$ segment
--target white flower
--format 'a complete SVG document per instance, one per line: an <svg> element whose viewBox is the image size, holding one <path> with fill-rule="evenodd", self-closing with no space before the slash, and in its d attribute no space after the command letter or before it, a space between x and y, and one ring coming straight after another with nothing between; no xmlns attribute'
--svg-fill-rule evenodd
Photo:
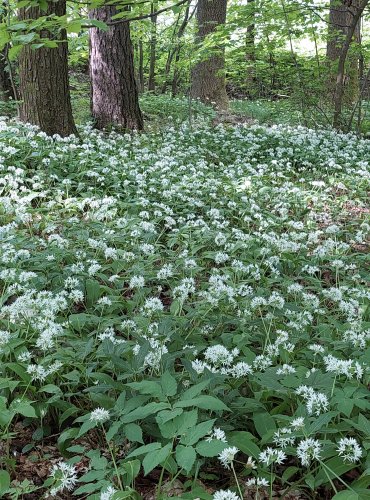
<svg viewBox="0 0 370 500"><path fill-rule="evenodd" d="M304 419L303 417L297 417L291 421L291 426L294 430L298 430L304 428L305 424Z"/></svg>
<svg viewBox="0 0 370 500"><path fill-rule="evenodd" d="M73 465L68 464L61 461L56 464L54 464L49 475L56 481L53 487L50 491L51 496L55 496L61 491L65 489L72 491L77 481L77 471Z"/></svg>
<svg viewBox="0 0 370 500"><path fill-rule="evenodd" d="M143 313L147 314L148 315L154 314L155 312L159 312L163 311L164 307L163 304L160 299L155 297L147 298L142 308Z"/></svg>
<svg viewBox="0 0 370 500"><path fill-rule="evenodd" d="M213 494L213 500L240 500L239 496L235 493L229 490L219 490Z"/></svg>
<svg viewBox="0 0 370 500"><path fill-rule="evenodd" d="M239 452L239 449L235 447L228 447L223 450L218 456L218 458L221 463L225 468L229 469L231 467L229 467L232 463L236 454Z"/></svg>
<svg viewBox="0 0 370 500"><path fill-rule="evenodd" d="M225 443L227 442L225 433L222 429L218 428L214 428L211 434L206 440L209 442L213 440L213 439L221 441Z"/></svg>
<svg viewBox="0 0 370 500"><path fill-rule="evenodd" d="M253 486L264 487L268 487L269 485L269 481L264 478L256 477L258 478L251 478L246 481L246 484L248 487Z"/></svg>
<svg viewBox="0 0 370 500"><path fill-rule="evenodd" d="M346 461L351 462L355 462L360 459L362 455L362 451L357 441L353 438L343 438L338 442L338 446L337 450L339 455Z"/></svg>
<svg viewBox="0 0 370 500"><path fill-rule="evenodd" d="M212 363L217 366L229 366L237 355L240 352L236 349L230 352L228 349L221 345L215 345L210 347L205 350L204 355L206 360Z"/></svg>
<svg viewBox="0 0 370 500"><path fill-rule="evenodd" d="M110 414L108 410L101 408L97 408L91 412L90 416L90 420L96 423L102 423L106 421L110 418Z"/></svg>
<svg viewBox="0 0 370 500"><path fill-rule="evenodd" d="M316 460L320 459L320 454L322 447L319 441L311 438L306 439L301 441L300 442L297 447L297 457L300 459L303 466L309 466L312 460Z"/></svg>
<svg viewBox="0 0 370 500"><path fill-rule="evenodd" d="M259 460L267 466L271 465L271 464L277 462L275 463L282 464L286 459L286 454L280 450L268 447L267 449L259 454Z"/></svg>
<svg viewBox="0 0 370 500"><path fill-rule="evenodd" d="M116 489L111 486L108 486L106 490L100 494L100 500L111 500L114 495L117 491Z"/></svg>
<svg viewBox="0 0 370 500"><path fill-rule="evenodd" d="M139 288L143 288L145 285L145 281L143 276L134 276L130 279L129 286L132 289Z"/></svg>

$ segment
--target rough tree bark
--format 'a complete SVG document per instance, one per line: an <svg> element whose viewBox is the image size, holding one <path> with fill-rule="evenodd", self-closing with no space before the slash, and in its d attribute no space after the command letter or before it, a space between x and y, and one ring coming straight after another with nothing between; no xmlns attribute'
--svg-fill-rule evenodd
<svg viewBox="0 0 370 500"><path fill-rule="evenodd" d="M113 126L123 129L143 129L143 120L138 101L138 91L135 76L132 41L131 43L129 21L108 27L107 32L94 27L90 31L90 66L91 88L91 109L96 127L100 129ZM111 18L117 13L115 6L107 5L90 11L90 17L105 22L110 22Z"/></svg>
<svg viewBox="0 0 370 500"><path fill-rule="evenodd" d="M228 107L228 100L226 92L224 68L225 62L224 47L218 47L217 52L209 56L206 60L202 60L195 65L192 72L192 77L191 94L193 98L197 98L206 103L211 103L221 110L226 110ZM218 27L226 22L227 0L199 0L197 14L197 42L199 46L202 43L206 36L215 32Z"/></svg>
<svg viewBox="0 0 370 500"><path fill-rule="evenodd" d="M75 134L76 130L72 114L69 87L66 30L60 30L56 35L44 30L39 34L43 38L52 38L58 41L58 46L54 48L42 47L36 50L27 45L22 48L19 59L19 66L20 94L22 102L20 109L20 117L22 121L37 125L48 135L58 134L64 136ZM49 1L46 13L41 11L39 7L28 7L19 9L19 16L21 20L34 20L45 15L65 16L66 12L66 0Z"/></svg>

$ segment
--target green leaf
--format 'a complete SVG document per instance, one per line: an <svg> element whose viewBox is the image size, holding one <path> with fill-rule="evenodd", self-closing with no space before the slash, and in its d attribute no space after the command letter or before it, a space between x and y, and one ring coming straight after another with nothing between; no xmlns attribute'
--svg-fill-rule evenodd
<svg viewBox="0 0 370 500"><path fill-rule="evenodd" d="M185 435L182 436L180 443L186 445L192 445L199 441L199 439L210 433L214 424L215 419L203 422L199 424L194 428L190 428L190 429L186 431Z"/></svg>
<svg viewBox="0 0 370 500"><path fill-rule="evenodd" d="M355 492L353 492L349 490L347 490L339 492L332 497L332 500L361 500L361 498L359 494Z"/></svg>
<svg viewBox="0 0 370 500"><path fill-rule="evenodd" d="M164 410L158 413L156 417L156 420L159 425L162 425L171 420L182 414L184 410L181 408L177 408L179 409L169 410Z"/></svg>
<svg viewBox="0 0 370 500"><path fill-rule="evenodd" d="M174 404L174 408L181 408L194 406L198 407L202 409L218 411L216 410L223 410L230 411L230 409L220 400L212 396L204 395L190 400L181 400Z"/></svg>
<svg viewBox="0 0 370 500"><path fill-rule="evenodd" d="M129 423L124 427L124 431L126 436L129 441L135 442L144 443L142 434L142 430L140 426L134 423Z"/></svg>
<svg viewBox="0 0 370 500"><path fill-rule="evenodd" d="M19 400L21 401L13 401L13 402L9 408L9 410L15 414L20 414L26 417L35 418L37 417L35 410L31 405L31 402L27 401Z"/></svg>
<svg viewBox="0 0 370 500"><path fill-rule="evenodd" d="M229 446L228 444L218 440L213 440L209 441L203 440L205 441L200 441L196 446L196 450L198 454L204 457L214 457L216 456Z"/></svg>
<svg viewBox="0 0 370 500"><path fill-rule="evenodd" d="M5 470L0 470L0 494L1 496L9 489L10 485L10 477L9 473Z"/></svg>
<svg viewBox="0 0 370 500"><path fill-rule="evenodd" d="M253 421L256 429L258 433L261 438L271 435L276 429L276 425L274 420L269 413L265 412L266 413L257 413L253 415Z"/></svg>
<svg viewBox="0 0 370 500"><path fill-rule="evenodd" d="M157 442L154 442L140 447L131 452L126 458L136 457L137 456L144 455L153 451L157 450L161 448L161 443Z"/></svg>
<svg viewBox="0 0 370 500"><path fill-rule="evenodd" d="M136 477L139 475L141 464L139 460L135 459L124 463L122 464L121 465L119 470L122 471L125 476L124 481L125 485L127 485L132 484Z"/></svg>
<svg viewBox="0 0 370 500"><path fill-rule="evenodd" d="M185 446L179 445L176 448L176 460L179 466L187 472L190 472L193 466L196 459L196 453L193 447L189 446Z"/></svg>
<svg viewBox="0 0 370 500"><path fill-rule="evenodd" d="M210 378L206 380L201 382L191 387L185 391L182 395L181 400L188 400L192 399L203 391L210 383Z"/></svg>
<svg viewBox="0 0 370 500"><path fill-rule="evenodd" d="M328 412L321 415L314 420L309 427L308 431L308 435L314 434L319 431L331 421L334 417L338 415L338 412L337 412L331 411L333 412Z"/></svg>
<svg viewBox="0 0 370 500"><path fill-rule="evenodd" d="M134 382L126 384L129 387L137 391L141 394L146 394L154 396L163 396L162 388L160 384L156 382L152 381L145 380L138 382Z"/></svg>
<svg viewBox="0 0 370 500"><path fill-rule="evenodd" d="M167 445L160 449L149 453L145 456L142 463L144 470L144 474L146 475L150 472L157 466L166 460L170 453L172 448L172 443L168 443Z"/></svg>
<svg viewBox="0 0 370 500"><path fill-rule="evenodd" d="M161 384L163 391L166 396L173 396L176 394L177 390L177 383L174 377L167 371L162 375L161 380Z"/></svg>
<svg viewBox="0 0 370 500"><path fill-rule="evenodd" d="M91 279L87 279L85 283L86 303L88 307L91 307L95 304L102 294L101 286L99 282L97 280ZM81 29L77 30L80 31Z"/></svg>
<svg viewBox="0 0 370 500"><path fill-rule="evenodd" d="M235 446L239 449L244 453L254 458L258 458L260 451L259 447L252 441L253 435L248 432L241 431L232 434L228 440L229 444Z"/></svg>
<svg viewBox="0 0 370 500"><path fill-rule="evenodd" d="M121 421L124 423L128 423L133 422L136 420L141 420L162 410L170 408L170 405L167 403L160 403L152 402L144 406L137 408L123 417L122 417Z"/></svg>

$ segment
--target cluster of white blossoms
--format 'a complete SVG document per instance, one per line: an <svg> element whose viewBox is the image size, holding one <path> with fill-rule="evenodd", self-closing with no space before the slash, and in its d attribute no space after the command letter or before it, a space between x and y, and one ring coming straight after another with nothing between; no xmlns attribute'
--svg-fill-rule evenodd
<svg viewBox="0 0 370 500"><path fill-rule="evenodd" d="M343 403L345 393L365 407L367 365L364 356L370 344L367 304L369 297L365 261L370 225L365 221L369 175L370 142L328 131L312 131L299 127L175 127L152 134L102 135L87 125L79 138L49 138L32 127L0 120L0 289L0 360L16 393L27 377L36 386L54 385L78 397L86 395L86 374L97 373L94 388L100 395L106 392L104 377L115 372L117 384L158 376L172 365L186 388L210 378L213 392L231 408L237 418L225 421L221 411L207 441L218 440L226 446L219 459L230 468L239 450L228 444L224 430L245 431L245 410L271 413L279 428L272 430L264 443L250 487L266 486L265 472L273 464L287 466L287 455L304 467L322 458L329 444L345 462L365 462L361 431L354 427L350 437L342 438L340 433L351 406ZM334 423L328 422L327 442L323 438L325 425L318 435L309 432L313 423L330 409L338 414ZM76 477L72 466L59 465L53 473L64 477L64 487L71 487ZM110 412L98 407L87 418L99 425L109 421ZM226 490L215 493L216 500L238 498L234 492ZM102 500L112 497L113 486L101 492ZM256 444L261 450L261 436L250 426ZM37 390L33 394L41 404L47 394ZM257 394L270 395L249 401ZM30 147L37 155L29 157Z"/></svg>
<svg viewBox="0 0 370 500"><path fill-rule="evenodd" d="M296 394L301 395L304 399L306 404L306 408L309 415L314 415L318 416L322 413L325 413L329 408L329 402L328 397L324 394L316 391L311 387L305 385L301 385L295 390Z"/></svg>
<svg viewBox="0 0 370 500"><path fill-rule="evenodd" d="M50 491L50 496L57 496L58 493L66 489L70 491L74 489L77 481L77 471L74 466L62 461L61 461L53 465L50 473L50 477L54 479L54 483Z"/></svg>
<svg viewBox="0 0 370 500"><path fill-rule="evenodd" d="M96 409L92 411L90 415L90 419L92 422L101 424L110 419L110 415L109 411L103 408L96 408Z"/></svg>
<svg viewBox="0 0 370 500"><path fill-rule="evenodd" d="M235 359L239 354L239 350L236 348L230 351L222 345L218 344L207 348L204 352L204 360L195 359L192 363L192 368L199 374L203 373L206 368L213 373L220 373L235 378L239 378L247 376L253 373L252 367L247 363L243 361L240 361L234 364L233 363Z"/></svg>

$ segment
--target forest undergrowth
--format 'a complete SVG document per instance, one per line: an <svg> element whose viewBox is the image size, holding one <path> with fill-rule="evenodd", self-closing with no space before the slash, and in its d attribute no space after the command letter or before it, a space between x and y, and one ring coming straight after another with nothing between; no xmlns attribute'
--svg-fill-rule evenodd
<svg viewBox="0 0 370 500"><path fill-rule="evenodd" d="M210 126L207 120L195 115L192 123L170 124L142 134L101 134L88 125L80 127L80 138L50 138L33 127L4 119L0 124L0 241L0 415L1 447L0 496L11 499L54 498L122 499L178 497L223 500L243 498L366 499L370 482L368 368L370 349L368 238L370 224L368 207L370 142L351 135L286 126Z"/></svg>

